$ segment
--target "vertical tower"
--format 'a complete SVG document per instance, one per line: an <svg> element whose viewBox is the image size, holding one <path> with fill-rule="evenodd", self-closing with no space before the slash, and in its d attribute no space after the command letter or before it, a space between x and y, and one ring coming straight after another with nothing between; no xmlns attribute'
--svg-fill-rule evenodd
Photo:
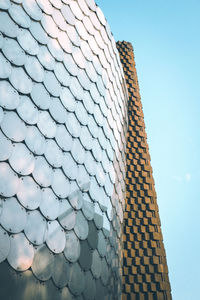
<svg viewBox="0 0 200 300"><path fill-rule="evenodd" d="M134 59L133 48L131 44L125 41L116 43L124 71L128 92L129 99L128 108L128 115L129 123L127 141L127 165L126 188L127 192L126 201L126 206L124 216L124 236L123 234L124 248L123 281L123 299L130 299L167 300L171 299L170 288L166 258L161 230L155 189L146 135L141 101L137 76Z"/></svg>

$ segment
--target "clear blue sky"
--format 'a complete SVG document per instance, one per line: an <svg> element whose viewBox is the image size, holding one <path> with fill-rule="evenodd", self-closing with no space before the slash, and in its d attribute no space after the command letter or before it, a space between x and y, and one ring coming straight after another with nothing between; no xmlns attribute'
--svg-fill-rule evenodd
<svg viewBox="0 0 200 300"><path fill-rule="evenodd" d="M200 0L151 0L130 0L126 1L116 0L96 0L106 17L116 40L126 40L133 44L145 118L146 127L156 187L165 246L167 254L169 273L172 290L173 300L200 300L199 288L200 280L200 216L200 194L199 190L200 182Z"/></svg>

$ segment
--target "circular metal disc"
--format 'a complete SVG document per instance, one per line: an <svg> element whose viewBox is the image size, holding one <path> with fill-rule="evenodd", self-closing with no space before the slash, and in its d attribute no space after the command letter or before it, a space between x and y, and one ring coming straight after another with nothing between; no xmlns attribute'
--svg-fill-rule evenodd
<svg viewBox="0 0 200 300"><path fill-rule="evenodd" d="M33 176L37 183L43 187L47 187L50 185L51 185L53 177L53 172L51 167L50 166L42 156L40 156L35 158L35 167L33 172Z"/></svg>
<svg viewBox="0 0 200 300"><path fill-rule="evenodd" d="M6 12L1 12L0 25L0 31L7 36L14 38L17 37L17 36L19 32L19 28L17 24L13 21L12 20Z"/></svg>
<svg viewBox="0 0 200 300"><path fill-rule="evenodd" d="M99 162L102 160L102 151L103 151L99 143L98 139L94 139L93 141L92 148L92 152L96 160Z"/></svg>
<svg viewBox="0 0 200 300"><path fill-rule="evenodd" d="M65 67L71 75L76 76L77 76L78 72L78 68L74 61L72 56L70 54L66 53L65 52L64 59L64 63Z"/></svg>
<svg viewBox="0 0 200 300"><path fill-rule="evenodd" d="M70 194L68 198L70 203L72 206L73 207L77 210L81 209L81 208L83 204L83 199L82 194L79 190L77 191L76 191Z"/></svg>
<svg viewBox="0 0 200 300"><path fill-rule="evenodd" d="M5 38L2 50L7 59L12 63L18 66L23 66L26 60L26 55L24 51L14 39Z"/></svg>
<svg viewBox="0 0 200 300"><path fill-rule="evenodd" d="M12 69L9 61L7 60L6 59L2 54L1 52L0 55L0 77L3 78L8 78L10 76Z"/></svg>
<svg viewBox="0 0 200 300"><path fill-rule="evenodd" d="M70 151L72 146L72 137L69 133L64 125L57 125L57 129L55 138L59 146L65 151Z"/></svg>
<svg viewBox="0 0 200 300"><path fill-rule="evenodd" d="M54 58L58 60L59 61L63 61L64 53L61 47L56 39L50 39L47 46L48 46L49 51L50 51Z"/></svg>
<svg viewBox="0 0 200 300"><path fill-rule="evenodd" d="M80 255L80 244L79 240L75 234L74 235L74 231L68 231L66 234L66 243L64 251L64 254L68 261L72 262L76 262L78 259Z"/></svg>
<svg viewBox="0 0 200 300"><path fill-rule="evenodd" d="M76 107L76 102L75 98L71 92L69 88L62 88L61 91L60 98L62 102L62 103L67 110L71 112L74 112Z"/></svg>
<svg viewBox="0 0 200 300"><path fill-rule="evenodd" d="M85 200L84 198L82 209L84 215L89 221L93 219L94 215L94 205L91 201L87 201L87 199Z"/></svg>
<svg viewBox="0 0 200 300"><path fill-rule="evenodd" d="M79 137L80 132L81 128L81 126L74 113L68 113L67 116L66 122L65 124L68 130L74 138L75 137Z"/></svg>
<svg viewBox="0 0 200 300"><path fill-rule="evenodd" d="M91 149L93 145L93 136L92 138L91 134L86 126L82 126L84 127L81 127L80 138L81 142L85 149L90 150L91 150Z"/></svg>
<svg viewBox="0 0 200 300"><path fill-rule="evenodd" d="M96 169L96 164L97 164L92 155L90 151L86 151L85 160L84 159L84 164L87 170L90 175L95 175Z"/></svg>
<svg viewBox="0 0 200 300"><path fill-rule="evenodd" d="M27 94L31 92L32 88L32 82L29 76L27 76L23 68L21 67L13 67L12 70L12 72L9 78L9 79L11 83L20 93Z"/></svg>
<svg viewBox="0 0 200 300"><path fill-rule="evenodd" d="M27 133L26 135L25 142L28 147L34 154L41 155L45 152L46 145L46 141L44 137L37 128L36 126L29 126L27 129Z"/></svg>
<svg viewBox="0 0 200 300"><path fill-rule="evenodd" d="M74 263L76 264L73 264L70 270L69 287L69 288L75 296L76 295L80 295L83 291L85 286L85 282L84 273L81 269L78 263Z"/></svg>
<svg viewBox="0 0 200 300"><path fill-rule="evenodd" d="M50 220L54 220L58 217L59 211L59 205L60 203L58 199L55 195L50 188L47 188L42 190L42 200L40 204L40 210L45 217L45 218Z"/></svg>
<svg viewBox="0 0 200 300"><path fill-rule="evenodd" d="M57 26L53 20L53 18L51 16L43 14L41 21L41 23L44 29L49 36L53 38L57 38L58 36L59 30Z"/></svg>
<svg viewBox="0 0 200 300"><path fill-rule="evenodd" d="M63 229L57 221L50 221L48 222L47 233L47 237L46 242L49 248L55 253L60 253L64 250L66 242L66 238L65 233Z"/></svg>
<svg viewBox="0 0 200 300"><path fill-rule="evenodd" d="M57 168L54 172L53 176L52 187L53 190L58 197L63 198L67 197L69 195L70 189L70 183L67 177L63 174L62 170L58 169Z"/></svg>
<svg viewBox="0 0 200 300"><path fill-rule="evenodd" d="M91 83L85 71L86 70L80 69L79 70L78 75L78 79L80 83L84 89L89 91Z"/></svg>
<svg viewBox="0 0 200 300"><path fill-rule="evenodd" d="M30 244L23 233L18 233L20 234L12 235L10 237L10 251L8 256L7 259L9 263L15 270L20 271L24 271L28 269L31 265L33 261L34 254L34 250L32 244Z"/></svg>
<svg viewBox="0 0 200 300"><path fill-rule="evenodd" d="M30 20L29 16L25 13L23 9L20 5L12 4L10 8L9 9L9 13L14 21L20 26L25 28L29 28L30 24Z"/></svg>
<svg viewBox="0 0 200 300"><path fill-rule="evenodd" d="M88 33L86 29L81 21L77 20L75 24L76 29L78 33L84 41L87 41L88 37ZM87 54L83 51L81 52L83 52L85 57L87 58ZM81 39L81 51L82 49L82 42L83 42Z"/></svg>
<svg viewBox="0 0 200 300"><path fill-rule="evenodd" d="M96 249L97 248L98 240L98 231L93 221L89 221L91 222L88 222L89 226L89 231L88 238L87 240L89 244L92 249Z"/></svg>
<svg viewBox="0 0 200 300"><path fill-rule="evenodd" d="M87 16L85 16L82 21L85 27L86 29L87 27L88 32L92 35L96 34L95 33L95 30L93 25L89 17ZM91 15L91 12L90 13Z"/></svg>
<svg viewBox="0 0 200 300"><path fill-rule="evenodd" d="M90 177L85 168L84 165L78 165L78 173L77 182L81 189L81 190L86 191L88 190L88 186L90 183Z"/></svg>
<svg viewBox="0 0 200 300"><path fill-rule="evenodd" d="M71 206L68 201L69 200L61 200L60 203L60 208L59 215L58 219L63 228L67 230L70 230L74 228L76 220L76 212Z"/></svg>
<svg viewBox="0 0 200 300"><path fill-rule="evenodd" d="M39 280L45 281L49 279L52 276L54 264L54 256L52 252L47 248L45 244L38 248L35 254L33 262L31 267L34 274Z"/></svg>
<svg viewBox="0 0 200 300"><path fill-rule="evenodd" d="M102 211L101 211L99 206L98 203L95 203L94 207L95 207L94 221L97 228L100 229L102 228L103 224L103 216Z"/></svg>
<svg viewBox="0 0 200 300"><path fill-rule="evenodd" d="M49 108L51 100L49 94L45 88L44 88L43 84L39 83L34 83L33 86L31 93L31 96L35 104L40 108L45 110Z"/></svg>
<svg viewBox="0 0 200 300"><path fill-rule="evenodd" d="M67 32L61 31L60 31L58 35L58 40L61 46L66 53L72 53L72 47L73 47L71 42L66 33ZM66 25L66 29L67 31L67 27Z"/></svg>
<svg viewBox="0 0 200 300"><path fill-rule="evenodd" d="M71 151L73 157L76 161L77 163L82 164L84 163L85 154L85 150L81 144L79 140L80 139L74 139L73 142L72 146Z"/></svg>
<svg viewBox="0 0 200 300"><path fill-rule="evenodd" d="M42 66L36 57L32 56L27 56L25 66L26 71L31 78L35 81L38 82L42 82L44 78L44 70Z"/></svg>
<svg viewBox="0 0 200 300"><path fill-rule="evenodd" d="M2 195L6 197L10 197L16 194L16 193L18 189L19 181L17 174L13 172L9 165L9 164L3 162L1 163L0 164L0 195Z"/></svg>
<svg viewBox="0 0 200 300"><path fill-rule="evenodd" d="M59 168L57 167L61 167L63 159L63 153L61 149L58 146L54 140L50 139L46 141L46 147L45 154L44 152L45 157L50 164L54 167Z"/></svg>
<svg viewBox="0 0 200 300"><path fill-rule="evenodd" d="M106 248L107 246L105 237L101 230L98 232L98 244L97 249L99 253L102 257L104 257L106 253Z"/></svg>
<svg viewBox="0 0 200 300"><path fill-rule="evenodd" d="M70 76L69 74L65 68L63 64L64 63L58 62L57 62L54 68L54 71L57 78L61 84L65 86L69 86L71 77Z"/></svg>
<svg viewBox="0 0 200 300"><path fill-rule="evenodd" d="M26 225L24 230L25 234L27 237L31 242L32 243L36 245L40 245L44 243L46 239L47 233L47 223L45 219L40 213L38 210L33 210L35 211L28 212L27 215L27 220Z"/></svg>
<svg viewBox="0 0 200 300"><path fill-rule="evenodd" d="M75 25L76 20L74 15L69 6L67 5L63 5L61 9L61 13L62 13L64 17L67 22L68 23L72 25Z"/></svg>
<svg viewBox="0 0 200 300"><path fill-rule="evenodd" d="M62 288L67 285L68 281L69 281L70 267L69 263L66 260L63 254L61 253L62 254L55 255L54 258L54 265L52 277L53 281L58 288Z"/></svg>
<svg viewBox="0 0 200 300"><path fill-rule="evenodd" d="M79 47L74 47L72 54L73 58L74 58L75 62L78 66L79 68L84 69L86 66L86 62L85 58L82 53L82 52Z"/></svg>
<svg viewBox="0 0 200 300"><path fill-rule="evenodd" d="M13 233L17 233L21 231L25 228L27 218L26 211L19 203L14 197L8 199L3 202L3 209L0 218L1 225L8 231Z"/></svg>
<svg viewBox="0 0 200 300"><path fill-rule="evenodd" d="M0 9L6 10L9 9L9 8L11 4L8 0L2 0L0 4Z"/></svg>
<svg viewBox="0 0 200 300"><path fill-rule="evenodd" d="M53 9L51 3L47 0L36 0L38 5L39 5L39 6L46 14L50 14L51 15L53 11Z"/></svg>
<svg viewBox="0 0 200 300"><path fill-rule="evenodd" d="M92 263L91 270L93 275L97 280L100 277L101 273L102 264L101 263L101 259L97 251L98 250L94 250L92 259Z"/></svg>
<svg viewBox="0 0 200 300"><path fill-rule="evenodd" d="M79 262L81 267L84 271L88 271L91 267L92 263L92 251L88 244L87 240L85 241L81 241L80 246L81 250L80 253Z"/></svg>
<svg viewBox="0 0 200 300"><path fill-rule="evenodd" d="M75 77L71 77L70 84L70 89L73 94L75 97L77 99L81 101L83 97L84 93L83 87L80 84L77 78Z"/></svg>
<svg viewBox="0 0 200 300"><path fill-rule="evenodd" d="M10 249L10 240L9 236L5 230L1 227L0 228L0 263L6 259L9 253Z"/></svg>
<svg viewBox="0 0 200 300"><path fill-rule="evenodd" d="M101 279L102 283L106 286L108 283L110 270L109 269L106 261L104 257L102 260L102 268Z"/></svg>
<svg viewBox="0 0 200 300"><path fill-rule="evenodd" d="M40 21L42 17L42 12L41 10L35 1L36 0L23 0L22 4L25 10L31 18L37 20L35 21Z"/></svg>
<svg viewBox="0 0 200 300"><path fill-rule="evenodd" d="M10 140L4 136L4 135L0 130L0 161L4 161L8 159L10 156L13 150L12 144Z"/></svg>
<svg viewBox="0 0 200 300"><path fill-rule="evenodd" d="M94 138L98 138L100 129L96 122L95 121L93 116L91 115L89 115L88 122L88 126L89 130Z"/></svg>
<svg viewBox="0 0 200 300"><path fill-rule="evenodd" d="M38 110L34 105L32 101L31 101L29 97L25 96L20 96L19 99L19 104L17 108L17 111L20 117L27 123L31 125L36 124L38 120Z"/></svg>
<svg viewBox="0 0 200 300"><path fill-rule="evenodd" d="M28 30L24 29L21 28L19 31L19 36L18 34L17 39L20 45L23 49L25 51L29 54L32 55L37 55L38 51L39 51L39 47L37 42L33 37Z"/></svg>
<svg viewBox="0 0 200 300"><path fill-rule="evenodd" d="M13 144L13 150L11 155L9 159L9 162L13 169L18 173L24 175L29 175L33 171L35 164L35 159L33 155L24 144L20 143L17 143Z"/></svg>
<svg viewBox="0 0 200 300"><path fill-rule="evenodd" d="M78 173L78 169L77 164L72 157L70 153L66 152L68 153L64 153L63 166L62 165L65 174L66 174L67 177L73 180L77 178Z"/></svg>
<svg viewBox="0 0 200 300"><path fill-rule="evenodd" d="M66 31L67 25L66 21L62 14L61 13L60 9L56 10L57 9L54 9L52 15L53 18L56 24L59 28L60 29L64 31ZM63 4L61 4L61 7L59 8L61 8Z"/></svg>
<svg viewBox="0 0 200 300"><path fill-rule="evenodd" d="M15 142L18 142L23 141L26 135L27 129L23 121L19 118L15 112L4 112L4 116L3 120L1 124L1 128L5 135Z"/></svg>
<svg viewBox="0 0 200 300"><path fill-rule="evenodd" d="M46 44L48 43L48 39L49 39L46 33L39 22L32 21L31 23L30 30L30 31L33 36L38 42L42 44Z"/></svg>
<svg viewBox="0 0 200 300"><path fill-rule="evenodd" d="M87 221L83 215L81 211L78 211L76 218L76 223L74 229L74 230L76 234L79 238L79 239L83 240L87 238L89 230L88 226L88 222Z"/></svg>
<svg viewBox="0 0 200 300"><path fill-rule="evenodd" d="M59 82L55 76L53 72L49 71L45 71L44 82L44 84L46 88L49 92L52 95L56 97L60 96L61 86Z"/></svg>
<svg viewBox="0 0 200 300"><path fill-rule="evenodd" d="M57 122L62 124L63 122L63 125L66 121L67 115L66 111L59 98L52 97L51 100L49 110L51 115L54 119Z"/></svg>
<svg viewBox="0 0 200 300"><path fill-rule="evenodd" d="M96 285L95 280L92 275L90 271L87 271L85 274L85 288L83 292L85 299L89 300L93 300L95 299L96 291Z"/></svg>
<svg viewBox="0 0 200 300"><path fill-rule="evenodd" d="M40 188L31 177L27 176L23 177L22 176L19 180L19 186L17 191L17 195L18 199L23 206L28 209L33 210L37 208L40 204L42 197L41 189Z"/></svg>
<svg viewBox="0 0 200 300"><path fill-rule="evenodd" d="M51 138L55 137L56 133L56 129L57 129L55 121L51 118L50 114L46 111L40 111L39 115L38 122L37 124L39 129L45 137Z"/></svg>
<svg viewBox="0 0 200 300"><path fill-rule="evenodd" d="M78 101L76 106L75 113L78 119L82 125L87 125L88 118L88 114L85 108L81 102L79 101Z"/></svg>
<svg viewBox="0 0 200 300"><path fill-rule="evenodd" d="M49 51L46 46L40 46L39 51L37 56L40 62L45 68L49 70L53 70L55 65L55 60L54 58Z"/></svg>

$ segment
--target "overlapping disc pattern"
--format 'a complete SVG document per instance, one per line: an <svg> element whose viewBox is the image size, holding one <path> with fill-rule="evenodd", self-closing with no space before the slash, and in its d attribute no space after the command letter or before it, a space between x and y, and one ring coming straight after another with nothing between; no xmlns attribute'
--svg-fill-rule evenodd
<svg viewBox="0 0 200 300"><path fill-rule="evenodd" d="M122 247L121 243L125 190L125 157L127 122L127 96L122 69L114 40L104 16L93 0L2 0L0 4L0 257L1 299L21 299L96 299L118 299L121 292L121 269Z"/></svg>

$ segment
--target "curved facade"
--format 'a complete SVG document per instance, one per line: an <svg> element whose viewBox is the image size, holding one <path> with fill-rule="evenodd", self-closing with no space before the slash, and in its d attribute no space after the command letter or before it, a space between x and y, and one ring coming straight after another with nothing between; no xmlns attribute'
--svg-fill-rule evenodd
<svg viewBox="0 0 200 300"><path fill-rule="evenodd" d="M125 151L126 147L127 117L127 93L121 65L115 43L107 23L101 11L92 0L14 0L0 1L0 196L0 299L27 299L117 299L121 299L122 253L122 229L125 193L126 163Z"/></svg>

